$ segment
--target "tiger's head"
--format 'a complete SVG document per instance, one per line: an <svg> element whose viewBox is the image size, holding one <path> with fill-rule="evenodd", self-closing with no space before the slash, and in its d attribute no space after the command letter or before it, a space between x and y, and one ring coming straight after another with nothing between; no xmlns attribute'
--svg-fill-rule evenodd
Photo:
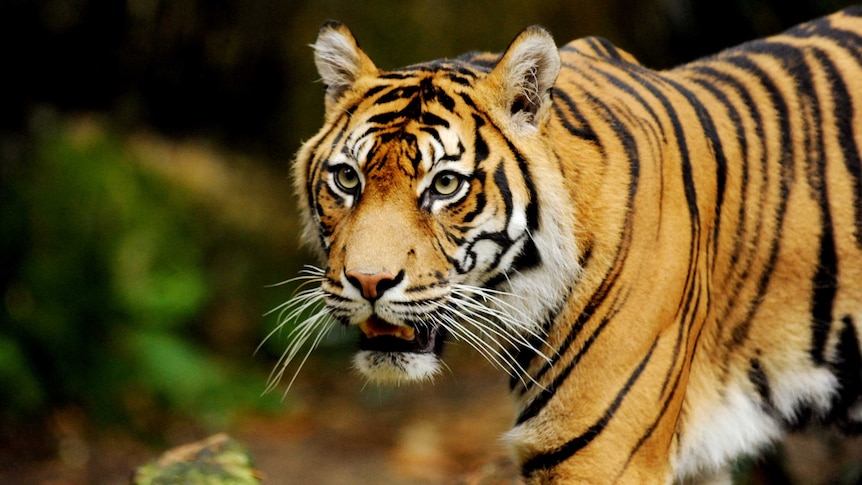
<svg viewBox="0 0 862 485"><path fill-rule="evenodd" d="M552 113L552 88L560 69L560 58L550 34L539 28L529 28L518 36L503 55L477 54L422 64L387 72L377 68L344 25L330 21L323 26L313 47L317 69L325 86L325 126L299 150L293 169L305 228L304 239L320 251L324 268L310 274L321 286L295 298L290 315L306 314L313 298L322 296L326 306L296 326L294 342L285 355L285 366L299 351L299 345L310 339L317 343L334 321L362 330L355 365L370 381L393 382L424 380L438 372L445 339L454 338L466 342L515 377L524 372L514 355L523 349L541 353L544 320L552 308L561 304L578 269L572 216L563 182L542 167L556 162L546 125Z"/></svg>

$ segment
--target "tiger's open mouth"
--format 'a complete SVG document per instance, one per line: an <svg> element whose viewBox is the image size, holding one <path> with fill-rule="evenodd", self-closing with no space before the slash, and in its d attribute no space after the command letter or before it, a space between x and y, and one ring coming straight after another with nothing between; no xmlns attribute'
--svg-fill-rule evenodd
<svg viewBox="0 0 862 485"><path fill-rule="evenodd" d="M445 337L443 328L435 325L421 325L414 327L391 324L373 314L369 319L359 325L361 332L359 345L361 350L388 352L434 353L438 355L442 353Z"/></svg>

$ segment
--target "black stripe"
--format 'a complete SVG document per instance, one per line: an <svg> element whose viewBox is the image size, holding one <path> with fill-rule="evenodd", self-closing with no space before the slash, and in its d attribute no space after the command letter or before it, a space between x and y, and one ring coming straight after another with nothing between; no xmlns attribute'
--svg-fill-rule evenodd
<svg viewBox="0 0 862 485"><path fill-rule="evenodd" d="M771 412L772 407L771 388L769 380L763 368L759 358L752 358L749 363L748 378L761 399L761 406L766 410Z"/></svg>
<svg viewBox="0 0 862 485"><path fill-rule="evenodd" d="M484 138L481 133L480 128L486 123L478 114L473 114L474 124L475 122L474 145L474 166L476 167L487 159L489 154L489 148Z"/></svg>
<svg viewBox="0 0 862 485"><path fill-rule="evenodd" d="M812 83L812 73L807 64L800 64L794 69L797 81L800 85L799 91L809 100L812 106L811 112L814 118L806 131L815 135L813 141L817 143L815 156L809 158L808 178L819 207L821 228L818 262L813 280L812 305L812 339L810 353L815 364L822 365L825 361L824 355L826 343L833 320L833 309L838 283L837 257L833 231L833 224L829 199L829 190L826 178L826 156L824 147L820 104ZM825 64L831 65L825 55L815 52L821 67L827 68ZM844 103L844 99L833 99L838 106Z"/></svg>
<svg viewBox="0 0 862 485"><path fill-rule="evenodd" d="M630 83L623 80L614 74L614 71L600 70L596 67L594 71L601 76L606 81L623 92L631 96L631 100L637 102L644 110L648 112L654 123L652 126L657 127L660 131L661 138L665 139L665 134L662 129L662 125L657 114L650 104L638 93ZM636 65L630 65L631 68L624 71L635 79L643 79L643 76L638 74L654 74L654 72L641 68Z"/></svg>
<svg viewBox="0 0 862 485"><path fill-rule="evenodd" d="M504 211L506 226L511 221L514 209L513 195L512 194L505 169L505 165L501 160L494 172L493 178L496 187L504 204Z"/></svg>
<svg viewBox="0 0 862 485"><path fill-rule="evenodd" d="M657 428L662 418L664 418L670 405L674 400L677 393L682 376L682 373L677 373L669 392L665 397L662 407L657 414L655 419L651 424L644 432L636 444L631 450L627 459L614 481L616 483L627 468L645 442L649 439ZM699 340L700 334L703 328L701 326L696 337L696 341Z"/></svg>
<svg viewBox="0 0 862 485"><path fill-rule="evenodd" d="M405 112L407 110L402 110L398 111L389 111L375 115L369 118L367 122L382 125L388 125L392 123L397 120L401 119L410 118L409 113Z"/></svg>
<svg viewBox="0 0 862 485"><path fill-rule="evenodd" d="M602 320L580 349L572 359L553 380L550 384L546 385L541 391L519 414L516 419L516 424L521 424L531 419L539 414L555 395L557 390L564 382L601 334L611 320L612 314ZM574 323L569 335L578 334L583 328L586 322L593 313L581 312L578 320ZM558 352L554 357L552 363L547 363L533 380L525 384L525 388L532 387L531 383L540 379L547 370L551 369L562 354ZM571 345L567 341L566 346Z"/></svg>
<svg viewBox="0 0 862 485"><path fill-rule="evenodd" d="M686 97L690 105L694 108L705 136L712 150L715 163L716 199L715 203L712 239L713 244L712 263L713 269L716 260L714 255L718 252L719 234L721 226L721 215L727 188L727 158L725 154L723 144L719 135L712 117L704 105L692 92L675 82L671 81L675 88Z"/></svg>
<svg viewBox="0 0 862 485"><path fill-rule="evenodd" d="M640 73L632 72L633 78L651 93L661 103L671 122L676 140L675 148L678 149L681 159L683 183L684 191L689 212L695 244L700 231L700 219L695 187L693 179L691 162L685 130L679 120L674 105L654 83L648 81L646 76ZM697 111L698 102L690 92L683 91L680 86L675 85L678 91L686 97L692 107ZM657 78L667 83L669 81L663 78Z"/></svg>
<svg viewBox="0 0 862 485"><path fill-rule="evenodd" d="M527 478L537 471L543 469L550 469L565 461L592 442L596 437L600 435L612 418L646 367L658 343L656 339L647 353L639 363L599 420L589 427L585 432L552 451L534 456L522 465L522 475Z"/></svg>
<svg viewBox="0 0 862 485"><path fill-rule="evenodd" d="M572 135L588 141L597 142L598 138L590 125L581 112L577 108L572 100L566 93L559 91L555 91L553 105L557 118ZM581 126L576 126L569 122L565 114L571 114L579 124ZM564 110L560 105L561 103L566 106Z"/></svg>
<svg viewBox="0 0 862 485"><path fill-rule="evenodd" d="M529 201L526 210L526 215L529 230L534 232L538 230L540 222L538 197L537 192L527 161L520 152L508 138L504 137L510 152L514 155L517 162L529 195Z"/></svg>
<svg viewBox="0 0 862 485"><path fill-rule="evenodd" d="M467 87L472 87L472 80L455 74L449 74L446 78L453 82L461 85Z"/></svg>
<svg viewBox="0 0 862 485"><path fill-rule="evenodd" d="M443 118L428 111L423 110L419 118L420 123L430 126L441 126L447 129L451 124Z"/></svg>
<svg viewBox="0 0 862 485"><path fill-rule="evenodd" d="M850 94L842 74L828 56L818 50L814 54L826 74L825 78L830 82L830 92L834 109L833 114L839 145L841 149L846 170L852 182L854 198L854 215L855 227L854 232L857 246L862 248L862 158L860 158L860 148L856 144L854 136L858 128L854 123L854 112L853 99Z"/></svg>
<svg viewBox="0 0 862 485"><path fill-rule="evenodd" d="M382 95L374 101L374 105L383 105L403 99L411 98L416 95L419 89L415 86L394 86L389 91Z"/></svg>
<svg viewBox="0 0 862 485"><path fill-rule="evenodd" d="M512 263L511 268L517 271L521 272L538 267L542 264L542 259L539 251L532 238L526 237L523 247L516 258Z"/></svg>
<svg viewBox="0 0 862 485"><path fill-rule="evenodd" d="M849 431L862 431L862 423L851 421L847 411L862 397L862 356L857 332L853 321L850 316L845 316L842 320L844 327L839 335L839 341L836 348L836 357L832 366L833 372L837 377L839 385L839 392L831 414L833 419L838 421L843 428Z"/></svg>
<svg viewBox="0 0 862 485"><path fill-rule="evenodd" d="M829 333L832 325L834 300L837 292L837 257L831 224L831 217L826 213L821 214L822 231L820 241L820 248L816 272L813 278L811 336L811 343L810 354L815 364L822 365L825 361L824 353Z"/></svg>
<svg viewBox="0 0 862 485"><path fill-rule="evenodd" d="M484 211L487 203L486 195L487 191L485 187L486 183L486 175L484 170L476 169L472 176L473 181L479 185L482 189L474 191L475 201L474 209L463 216L462 221L464 223L470 223L480 214ZM505 189L508 193L508 184ZM510 201L511 203L511 194L509 193Z"/></svg>
<svg viewBox="0 0 862 485"><path fill-rule="evenodd" d="M475 111L478 111L478 107L472 99L467 93L463 93L459 92L460 93L456 93L468 107ZM476 113L475 115L474 113L474 120L477 116Z"/></svg>
<svg viewBox="0 0 862 485"><path fill-rule="evenodd" d="M393 79L398 80L409 79L417 76L415 73L406 69L399 72L390 72L379 75L378 77L382 79Z"/></svg>
<svg viewBox="0 0 862 485"><path fill-rule="evenodd" d="M730 253L730 266L734 267L738 262L743 246L743 238L747 217L747 208L746 200L749 178L748 139L740 112L727 96L728 95L713 82L719 82L736 91L739 96L744 100L745 106L751 107L751 117L754 122L758 140L763 139L762 128L759 112L754 109L750 94L741 87L738 80L711 67L699 66L694 70L709 79L698 78L693 80L699 85L711 93L726 109L731 122L735 129L737 141L740 145L742 159L741 176L739 192L739 206L735 223L735 234L733 240L733 247ZM717 252L718 234L718 227L716 227L714 234L715 241L714 248ZM728 277L732 274L731 270L727 272Z"/></svg>
<svg viewBox="0 0 862 485"><path fill-rule="evenodd" d="M379 85L371 88L366 91L361 97L361 98L365 99L369 99L378 93L390 87L386 85Z"/></svg>
<svg viewBox="0 0 862 485"><path fill-rule="evenodd" d="M856 5L854 6L850 6L841 11L842 14L853 17L862 17L862 5Z"/></svg>
<svg viewBox="0 0 862 485"><path fill-rule="evenodd" d="M783 148L780 155L779 192L778 205L774 216L776 227L772 233L773 237L770 243L769 254L762 273L758 280L755 294L748 302L748 311L744 319L732 329L732 341L730 347L725 355L731 355L733 348L745 342L754 316L767 290L768 285L775 267L783 234L783 230L787 208L790 189L793 181L794 163L794 154L790 140L790 119L789 110L783 95L769 75L764 71L746 54L730 56L726 61L734 66L747 72L758 79L769 94L771 104L777 113L776 119L780 125L779 132L781 139L778 145ZM769 175L766 155L763 160L764 165L762 169L765 175Z"/></svg>
<svg viewBox="0 0 862 485"><path fill-rule="evenodd" d="M859 32L840 29L833 26L829 18L826 17L798 25L787 30L784 34L790 36L803 39L809 39L813 37L819 37L832 40L842 46L857 46L862 45L862 37ZM859 55L858 50L856 55Z"/></svg>
<svg viewBox="0 0 862 485"><path fill-rule="evenodd" d="M587 51L574 47L569 43L560 48L560 51L567 52L571 52L590 57L598 57L618 61L622 59L617 48L609 41L605 38L600 36L592 36L580 39L577 42L587 45L591 50Z"/></svg>
<svg viewBox="0 0 862 485"><path fill-rule="evenodd" d="M597 56L618 61L622 59L616 47L604 37L593 36L595 37L589 37L584 39L591 47Z"/></svg>
<svg viewBox="0 0 862 485"><path fill-rule="evenodd" d="M315 176L319 177L322 170L322 166L326 163L326 158L322 154L318 152L323 145L325 140L329 138L333 132L336 132L336 138L327 146L334 147L339 143L345 132L345 127L350 120L350 115L345 113L338 117L330 126L324 135L319 138L316 144L312 147L308 161L307 178L307 184L314 186L314 190L307 190L306 195L306 199L309 209L314 210L318 215L318 223L321 223L320 216L322 210L316 198L321 187L314 180ZM325 250L327 246L326 238L331 235L331 231L324 230L320 235L321 248Z"/></svg>
<svg viewBox="0 0 862 485"><path fill-rule="evenodd" d="M574 356L546 387L521 411L516 419L516 423L520 424L536 416L550 401L554 396L557 390L565 381L601 335L606 327L615 317L620 308L624 306L627 295L617 295L610 304L610 308ZM571 328L566 340L561 348L569 349L574 339L581 331L593 315L599 304L607 298L606 293L597 298L591 298L589 305L579 316ZM539 381L546 371L558 366L559 359L563 357L563 351L558 351L550 362L546 363L533 379L525 385L525 391L535 382ZM616 276L606 279L610 283L603 289L609 292L611 286L610 282L616 280ZM627 253L628 246L624 249Z"/></svg>
<svg viewBox="0 0 862 485"><path fill-rule="evenodd" d="M441 105L445 109L450 112L454 110L456 104L453 98L447 93L445 89L434 84L433 78L429 77L424 79L420 83L420 95L425 103L435 101Z"/></svg>

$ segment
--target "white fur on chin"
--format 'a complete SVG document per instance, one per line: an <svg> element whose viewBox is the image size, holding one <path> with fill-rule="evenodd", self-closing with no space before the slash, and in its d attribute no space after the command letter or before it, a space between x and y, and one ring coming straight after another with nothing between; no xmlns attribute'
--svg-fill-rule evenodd
<svg viewBox="0 0 862 485"><path fill-rule="evenodd" d="M365 350L359 352L354 356L353 363L355 368L370 381L385 384L397 384L430 380L441 371L440 361L434 353L388 352Z"/></svg>

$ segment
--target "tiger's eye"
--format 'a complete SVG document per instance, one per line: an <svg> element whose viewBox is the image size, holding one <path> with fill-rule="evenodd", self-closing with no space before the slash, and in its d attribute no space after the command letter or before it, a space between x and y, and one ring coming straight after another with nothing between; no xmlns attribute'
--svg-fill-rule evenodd
<svg viewBox="0 0 862 485"><path fill-rule="evenodd" d="M354 190L360 185L360 180L356 170L351 167L346 165L343 165L337 169L335 176L335 180L339 187L344 190L349 192Z"/></svg>
<svg viewBox="0 0 862 485"><path fill-rule="evenodd" d="M446 196L454 194L461 185L462 180L456 175L452 173L443 173L436 176L433 182L433 189L436 194Z"/></svg>

